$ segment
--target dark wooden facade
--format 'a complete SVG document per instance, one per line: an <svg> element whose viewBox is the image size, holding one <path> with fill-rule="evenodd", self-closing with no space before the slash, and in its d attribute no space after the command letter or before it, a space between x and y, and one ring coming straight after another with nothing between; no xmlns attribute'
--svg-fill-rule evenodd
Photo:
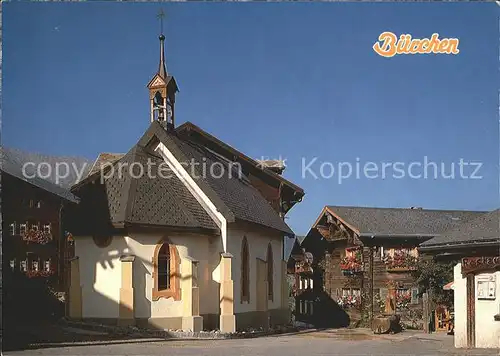
<svg viewBox="0 0 500 356"><path fill-rule="evenodd" d="M347 312L351 325L357 325L362 319L366 322L376 315L397 313L401 315L403 323L418 328L422 327L421 322L421 314L422 306L412 273L414 262L418 256L417 246L420 240L410 238L402 239L396 238L374 239L366 240L361 238L347 228L337 227L335 221L324 226L320 226L317 232L323 239L322 262L319 267L323 270L323 287L328 296Z"/></svg>
<svg viewBox="0 0 500 356"><path fill-rule="evenodd" d="M317 324L332 326L353 326L363 324L368 325L375 316L398 314L406 327L423 328L423 306L421 294L416 284L413 272L419 257L418 245L432 238L430 231L435 228L439 232L450 224L443 218L452 214L448 212L401 209L379 209L355 208L337 209L348 211L351 219L361 223L366 232L374 220L380 225L374 228L381 229L383 233L366 233L327 207L321 214L300 246L314 255L314 285L320 288L311 298L323 301L314 310L317 315L313 317ZM433 226L422 232L413 233L411 227L404 230L405 220L416 230L421 226ZM384 214L393 214L392 221L387 221ZM456 214L465 219L466 212ZM394 229L394 220L399 224ZM366 218L365 213L374 215ZM456 219L447 219L453 223Z"/></svg>
<svg viewBox="0 0 500 356"><path fill-rule="evenodd" d="M65 271L65 255L70 252L71 248L66 240L61 223L61 218L65 205L71 203L59 196L6 173L2 173L2 198L3 264L3 269L9 269L23 272L30 278L46 278L56 290L64 291L67 283L67 277Z"/></svg>

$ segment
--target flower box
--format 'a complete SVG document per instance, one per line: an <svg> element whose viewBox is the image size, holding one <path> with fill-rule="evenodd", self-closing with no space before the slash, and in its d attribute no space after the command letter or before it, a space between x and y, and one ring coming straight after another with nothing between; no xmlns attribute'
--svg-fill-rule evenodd
<svg viewBox="0 0 500 356"><path fill-rule="evenodd" d="M353 295L347 295L340 297L337 301L337 303L341 308L346 309L354 308L359 309L361 306L361 297L359 296Z"/></svg>
<svg viewBox="0 0 500 356"><path fill-rule="evenodd" d="M51 276L55 274L55 272L54 270L44 271L36 271L32 270L30 271L26 271L25 273L28 278L46 277L44 278L46 278Z"/></svg>
<svg viewBox="0 0 500 356"><path fill-rule="evenodd" d="M385 256L383 260L386 266L386 270L389 272L405 272L415 270L416 266L417 258L405 251L395 251L393 256Z"/></svg>
<svg viewBox="0 0 500 356"><path fill-rule="evenodd" d="M343 257L340 263L340 268L343 274L346 275L351 275L363 272L363 267L362 263L361 254L359 253L355 253L357 254L350 256Z"/></svg>
<svg viewBox="0 0 500 356"><path fill-rule="evenodd" d="M52 241L53 237L51 233L46 231L36 230L31 229L21 234L21 236L23 240L29 242L42 244L46 244Z"/></svg>

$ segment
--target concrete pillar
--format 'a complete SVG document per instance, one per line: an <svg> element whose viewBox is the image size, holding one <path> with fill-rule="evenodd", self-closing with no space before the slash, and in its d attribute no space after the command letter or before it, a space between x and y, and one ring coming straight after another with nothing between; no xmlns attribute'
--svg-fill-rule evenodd
<svg viewBox="0 0 500 356"><path fill-rule="evenodd" d="M69 299L69 317L75 319L82 319L82 288L80 282L79 259L78 257L75 257L70 260L70 276Z"/></svg>
<svg viewBox="0 0 500 356"><path fill-rule="evenodd" d="M231 272L232 255L228 253L224 253L221 255L220 270L220 329L223 332L235 332L236 330L235 326L234 303L234 287Z"/></svg>
<svg viewBox="0 0 500 356"><path fill-rule="evenodd" d="M124 255L120 257L121 267L121 281L120 296L119 313L118 324L122 326L135 324L134 305L133 276L133 263L136 257L132 255Z"/></svg>
<svg viewBox="0 0 500 356"><path fill-rule="evenodd" d="M186 331L199 332L203 330L203 319L199 314L199 298L198 275L198 261L188 257L183 257L181 264L181 298L183 306L182 329Z"/></svg>
<svg viewBox="0 0 500 356"><path fill-rule="evenodd" d="M258 313L260 319L259 323L264 330L268 330L270 325L269 315L268 308L268 291L267 268L267 262L257 257L256 262L257 269L256 286L256 310Z"/></svg>

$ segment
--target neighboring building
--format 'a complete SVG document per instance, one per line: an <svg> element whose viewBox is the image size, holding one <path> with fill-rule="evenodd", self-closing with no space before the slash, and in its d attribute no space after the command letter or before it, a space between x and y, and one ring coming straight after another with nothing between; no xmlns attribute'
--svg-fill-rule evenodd
<svg viewBox="0 0 500 356"><path fill-rule="evenodd" d="M197 331L217 328L224 332L288 323L289 319L283 241L285 236L294 236L282 217L305 195L302 189L191 123L186 123L177 128L174 124L176 82L166 69L163 52L164 37L160 35L160 68L148 85L150 94L151 124L140 140L125 154L100 154L91 173L71 190L82 202L72 212L69 220L75 241L75 258L72 262L70 298L70 314L73 318L96 319L107 322L163 329L179 329ZM141 167L150 167L140 174Z"/></svg>
<svg viewBox="0 0 500 356"><path fill-rule="evenodd" d="M79 170L85 172L87 160L79 158L47 156L12 149L2 148L2 217L3 269L7 268L25 273L29 278L48 278L53 288L62 292L66 290L67 282L65 259L66 254L70 248L67 243L62 224L61 217L65 209L69 206L77 203L77 198L69 191L68 186L77 180L75 172ZM76 169L60 179L56 185L54 169L57 164L66 164L73 165ZM38 166L46 170L36 173ZM49 176L49 166L52 172Z"/></svg>
<svg viewBox="0 0 500 356"><path fill-rule="evenodd" d="M400 313L405 324L411 324L415 327L421 327L421 301L410 270L418 257L417 245L437 235L477 216L483 212L432 210L417 208L400 209L396 208L378 208L326 206L314 224L301 246L313 254L316 268L320 273L315 274L314 286L320 284L327 298L320 298L323 306L314 306L316 323L328 323L332 326L356 325L362 318L364 313L370 318L374 315Z"/></svg>
<svg viewBox="0 0 500 356"><path fill-rule="evenodd" d="M310 324L314 324L313 315L314 317L314 305L315 301L313 295L316 290L321 286L319 283L315 290L314 284L314 280L317 279L314 274L318 270L314 268L314 258L312 253L308 252L301 246L301 242L305 239L305 236L297 236L292 247L289 258L287 262L287 270L290 277L292 296L296 299L293 308L295 316L295 321L303 322Z"/></svg>
<svg viewBox="0 0 500 356"><path fill-rule="evenodd" d="M454 298L454 329L455 347L460 348L470 347L485 348L500 348L500 232L499 209L488 213L485 213L455 229L449 231L422 244L421 250L449 260L453 260L459 262L455 265L453 286Z"/></svg>

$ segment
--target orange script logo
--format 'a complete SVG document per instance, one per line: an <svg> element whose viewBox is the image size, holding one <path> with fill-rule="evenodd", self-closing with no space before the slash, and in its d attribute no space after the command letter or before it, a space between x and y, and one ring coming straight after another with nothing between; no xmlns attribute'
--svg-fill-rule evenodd
<svg viewBox="0 0 500 356"><path fill-rule="evenodd" d="M427 54L431 53L440 54L459 54L458 44L459 46L459 39L455 38L447 38L439 39L439 33L434 33L431 38L417 39L412 39L411 35L407 34L403 34L398 38L393 32L382 32L378 38L378 41L373 46L374 51L378 54L384 57L392 57L398 54Z"/></svg>

